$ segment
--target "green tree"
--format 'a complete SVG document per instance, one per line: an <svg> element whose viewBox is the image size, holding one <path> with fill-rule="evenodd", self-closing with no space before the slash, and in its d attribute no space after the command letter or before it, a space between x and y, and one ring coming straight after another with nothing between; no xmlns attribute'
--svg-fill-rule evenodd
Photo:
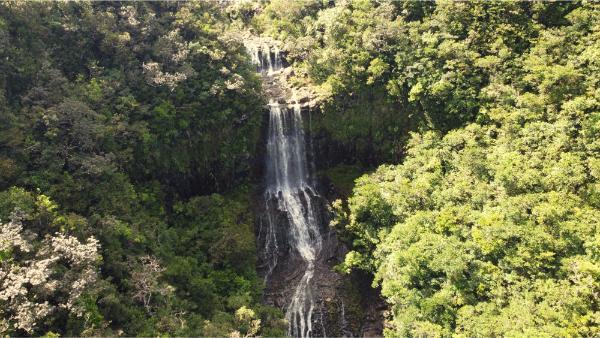
<svg viewBox="0 0 600 338"><path fill-rule="evenodd" d="M528 51L519 58L523 77L506 84L500 75L482 89L481 109L477 117L479 121L443 134L433 131L413 134L408 145L407 156L401 165L381 166L375 173L357 179L353 195L346 205L338 203L338 225L350 234L354 250L347 255L343 269L362 268L372 272L391 308L390 328L385 333L390 336L598 336L598 302L600 258L598 254L599 207L597 195L598 177L597 173L598 151L596 134L600 102L596 87L598 80L597 61L589 59L591 50L598 47L598 10L590 4L574 10L564 17L570 24L544 30Z"/></svg>

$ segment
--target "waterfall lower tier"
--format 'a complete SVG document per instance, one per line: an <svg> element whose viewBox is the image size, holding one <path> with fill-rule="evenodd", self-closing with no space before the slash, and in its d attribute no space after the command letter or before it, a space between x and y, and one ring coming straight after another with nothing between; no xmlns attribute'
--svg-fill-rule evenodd
<svg viewBox="0 0 600 338"><path fill-rule="evenodd" d="M267 143L267 154L266 177L267 187L265 195L265 203L269 211L282 212L287 215L287 223L289 227L290 246L304 263L304 272L296 286L292 297L286 310L286 318L288 322L288 334L295 337L310 337L312 332L312 317L315 304L312 289L312 282L316 260L321 250L321 237L317 214L313 200L318 197L310 183L305 146L305 139L302 127L302 116L298 105L287 107L272 102L269 106L269 128ZM268 215L267 220L268 233L270 238L275 238L273 245L268 250L277 250L275 228L281 225L276 222L274 215ZM271 272L277 264L277 252L271 252L269 268ZM270 208L275 200L276 209Z"/></svg>

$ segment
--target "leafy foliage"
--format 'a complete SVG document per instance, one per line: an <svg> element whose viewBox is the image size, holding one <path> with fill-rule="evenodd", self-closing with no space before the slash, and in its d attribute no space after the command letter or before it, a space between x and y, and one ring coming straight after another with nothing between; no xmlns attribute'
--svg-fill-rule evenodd
<svg viewBox="0 0 600 338"><path fill-rule="evenodd" d="M341 143L352 161L368 166L373 166L382 162L399 161L403 156L408 131L423 130L447 131L473 121L479 114L487 99L480 91L492 82L507 84L513 79L523 76L520 56L529 49L545 26L565 24L564 14L576 7L575 3L547 3L480 1L458 2L446 1L430 2L377 1L357 0L356 1L324 2L301 1L292 6L285 6L286 1L273 1L251 22L255 28L285 41L296 70L298 83L315 85L323 97L322 115L315 120L316 132L325 132L333 140Z"/></svg>
<svg viewBox="0 0 600 338"><path fill-rule="evenodd" d="M259 131L262 102L258 79L240 43L231 39L226 31L228 19L215 3L129 3L107 2L89 3L27 2L14 1L0 3L0 163L0 219L7 221L15 209L24 213L23 227L39 238L34 246L48 246L44 257L2 248L3 275L17 269L7 267L57 254L57 250L44 237L63 239L97 237L102 260L88 264L100 278L72 295L81 317L49 308L42 322L13 325L16 308L26 309L34 297L2 299L2 333L13 335L41 335L45 333L78 336L148 335L221 336L235 331L256 334L262 329L275 334L281 334L280 313L258 304L262 285L254 270L255 252L248 182ZM53 276L75 268L67 263L44 270ZM52 306L65 303L57 295ZM235 311L245 309L239 320ZM52 296L36 296L41 301ZM7 225L19 225L17 219Z"/></svg>
<svg viewBox="0 0 600 338"><path fill-rule="evenodd" d="M516 63L522 76L505 83L502 74L481 90L479 121L443 134L432 131L412 135L404 164L382 166L374 173L358 179L347 209L338 202L338 224L352 235L354 250L346 258L343 269L358 268L373 272L392 310L388 336L598 336L598 302L600 262L598 251L600 220L597 129L600 104L597 87L599 76L595 54L599 47L598 10L591 4L576 9L565 16L568 25L543 30L533 45Z"/></svg>
<svg viewBox="0 0 600 338"><path fill-rule="evenodd" d="M97 281L97 267L99 260L97 239L89 237L84 244L75 237L60 233L48 234L41 238L33 231L34 225L43 228L57 227L66 222L65 217L56 213L56 206L45 195L40 195L36 198L22 190L12 189L8 194L21 196L25 205L32 211L26 214L18 208L14 209L9 222L0 224L0 306L0 328L4 332L19 330L30 334L39 330L51 313L53 318L67 317L71 319L82 317L88 319L91 310L81 303Z"/></svg>

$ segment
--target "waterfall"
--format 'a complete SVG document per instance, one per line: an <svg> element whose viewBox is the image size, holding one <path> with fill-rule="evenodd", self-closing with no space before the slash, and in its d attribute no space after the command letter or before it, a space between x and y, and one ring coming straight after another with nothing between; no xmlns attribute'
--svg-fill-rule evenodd
<svg viewBox="0 0 600 338"><path fill-rule="evenodd" d="M252 63L257 66L257 71L264 74L271 75L275 72L279 70L283 67L283 63L280 54L279 48L275 47L271 47L267 44L259 44L246 41L245 45L246 51L250 54Z"/></svg>
<svg viewBox="0 0 600 338"><path fill-rule="evenodd" d="M303 274L295 286L286 308L286 318L288 322L288 335L295 337L310 337L315 335L312 327L315 298L312 281L315 274L315 265L322 246L318 215L320 206L316 201L319 197L312 183L311 174L312 166L307 162L306 143L300 104L294 102L282 105L283 97L270 97L269 108L269 118L266 148L266 186L264 197L266 215L264 223L261 223L259 235L265 237L265 246L262 254L267 266L265 277L266 283L278 264L279 248L276 235L279 227L286 226L287 236L293 255L297 255L303 264ZM246 48L258 70L264 77L271 77L284 67L278 49L264 44L247 44ZM284 213L288 223L279 224L277 214Z"/></svg>

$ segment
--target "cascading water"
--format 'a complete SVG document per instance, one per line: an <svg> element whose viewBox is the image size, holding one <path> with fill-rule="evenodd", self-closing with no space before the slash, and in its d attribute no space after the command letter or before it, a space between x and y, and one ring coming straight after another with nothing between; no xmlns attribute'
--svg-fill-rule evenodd
<svg viewBox="0 0 600 338"><path fill-rule="evenodd" d="M265 285L262 302L284 310L288 325L286 335L296 337L324 337L328 335L338 337L381 336L383 329L382 312L384 308L367 284L362 285L333 270L334 266L343 261L348 249L338 239L334 230L326 225L331 218L326 199L317 192L317 181L327 184L327 177L317 179L315 157L328 147L323 147L322 138L312 139L304 130L304 124L310 129L310 112L316 112L319 95L311 86L296 86L294 69L288 67L278 48L279 42L267 37L254 36L249 33L242 36L245 46L262 78L262 88L269 99L264 121L264 132L260 149L264 151L264 167L265 183L257 209L257 245L258 251L257 272L264 277ZM326 184L324 191L335 197L335 187ZM313 150L313 140L317 142Z"/></svg>
<svg viewBox="0 0 600 338"><path fill-rule="evenodd" d="M289 325L289 335L308 338L312 330L312 315L314 308L314 299L311 293L311 281L314 275L315 261L321 248L321 238L312 201L314 197L314 189L310 186L307 168L307 161L304 143L304 134L302 130L302 120L299 106L295 105L292 109L282 108L278 103L271 103L270 108L269 135L267 145L267 188L265 200L277 199L278 210L287 212L290 226L289 230L292 241L292 246L298 253L306 265L304 274L298 284L287 308L286 315Z"/></svg>
<svg viewBox="0 0 600 338"><path fill-rule="evenodd" d="M305 137L300 104L294 103L289 105L280 103L283 97L272 97L269 106L269 118L266 151L266 190L264 196L267 217L261 226L259 237L264 236L263 257L267 265L265 277L267 281L278 263L279 247L276 235L280 226L277 215L284 212L287 219L289 244L294 253L298 255L304 265L303 274L297 283L286 308L286 318L288 322L288 335L296 337L310 337L315 335L312 327L314 310L316 305L312 282L315 272L315 265L322 246L318 215L320 204L313 202L319 198L312 182L307 158ZM282 62L278 49L263 45L246 45L247 49L258 69L264 76L271 76L282 68Z"/></svg>
<svg viewBox="0 0 600 338"><path fill-rule="evenodd" d="M251 58L252 63L257 66L257 71L261 73L265 73L269 75L274 74L272 73L279 70L283 67L282 58L281 60L279 49L276 47L271 48L269 45L264 44L246 43L245 47L252 59Z"/></svg>

